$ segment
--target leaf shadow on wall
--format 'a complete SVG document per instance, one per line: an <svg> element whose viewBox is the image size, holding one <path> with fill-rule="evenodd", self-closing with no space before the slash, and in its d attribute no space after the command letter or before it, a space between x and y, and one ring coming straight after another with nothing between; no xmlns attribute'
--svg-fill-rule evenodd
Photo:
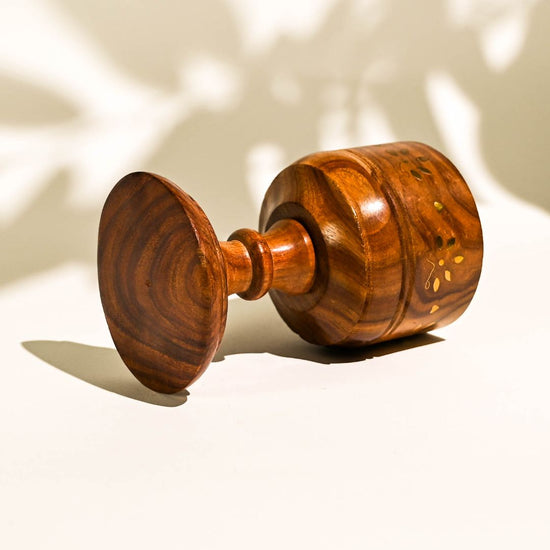
<svg viewBox="0 0 550 550"><path fill-rule="evenodd" d="M5 285L25 277L60 266L69 262L83 262L95 268L96 244L99 210L92 207L77 207L71 204L69 197L72 186L68 172L61 172L52 176L39 193L12 222L0 227L0 257L4 260L0 275L0 285Z"/></svg>
<svg viewBox="0 0 550 550"><path fill-rule="evenodd" d="M399 138L425 141L445 151L444 142L426 95L426 78L435 71L447 72L480 111L481 146L485 161L498 180L515 194L550 210L549 168L545 158L550 129L549 74L546 29L550 27L550 3L541 1L532 8L526 42L511 66L496 74L484 63L477 33L470 28L450 24L442 3L432 0L418 4L401 0L386 4L373 4L361 13L356 2L345 0L336 2L320 27L310 36L281 35L267 50L249 53L242 49L242 31L238 20L223 1L215 0L189 4L172 0L161 9L153 2L142 2L129 9L126 0L85 4L72 0L56 0L58 5L101 52L108 56L121 75L177 95L183 62L204 54L233 68L242 90L234 103L218 110L199 105L176 122L171 133L144 155L141 165L133 167L162 173L180 185L204 207L221 239L238 227L257 226L257 209L247 182L247 156L257 143L275 143L282 151L281 161L286 163L318 148L324 122L344 113L345 136L338 146L357 145L371 122L363 116L373 106L381 111L392 134ZM69 191L79 183L71 179L70 167L60 168L23 212L0 228L0 252L5 261L0 277L1 285L76 260L95 270L95 242L101 203L83 207L69 203ZM3 113L7 125L34 124L37 128L45 121L78 117L72 106L41 92L13 82ZM276 91L282 79L294 84L298 93L291 99ZM494 20L502 15L495 7Z"/></svg>
<svg viewBox="0 0 550 550"><path fill-rule="evenodd" d="M509 16L521 3L482 4L471 13L469 25L452 22L446 3L435 0L417 3L398 0L388 3L343 1L336 2L320 27L310 36L281 35L267 50L246 55L241 47L243 39L238 20L225 2L214 0L192 5L172 1L160 11L154 3L143 3L129 14L125 0L111 2L108 12L99 4L85 7L74 0L57 0L94 36L121 68L155 85L174 88L182 58L201 51L239 67L243 82L243 95L235 108L224 112L198 112L188 120L182 121L148 162L152 167L173 177L207 206L222 237L238 225L254 223L245 182L244 160L251 145L263 141L281 144L288 162L318 148L318 131L322 117L340 108L348 113L348 141L340 146L359 145L362 110L373 106L381 110L396 138L425 141L445 152L445 144L428 98L426 85L429 76L440 71L449 75L480 112L481 153L492 175L511 192L550 211L550 173L546 159L546 145L550 137L550 59L547 54L547 30L550 26L550 3L541 1L529 8L527 36L519 54L505 70L496 73L483 58L479 20L488 25ZM290 76L300 89L300 99L296 103L280 101L273 92L273 84L281 74ZM330 95L334 84L345 90L338 99ZM235 214L218 205L229 199Z"/></svg>

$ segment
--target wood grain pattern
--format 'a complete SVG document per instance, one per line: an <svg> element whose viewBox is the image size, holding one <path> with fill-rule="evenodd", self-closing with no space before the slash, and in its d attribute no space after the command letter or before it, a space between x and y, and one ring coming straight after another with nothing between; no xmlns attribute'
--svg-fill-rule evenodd
<svg viewBox="0 0 550 550"><path fill-rule="evenodd" d="M110 331L120 355L133 374L146 386L163 393L174 393L191 384L207 367L219 345L225 325L227 306L227 296L223 259L218 242L205 215L194 201L168 180L149 173L134 173L125 177L115 186L107 200L100 220L98 251L98 269L101 298Z"/></svg>
<svg viewBox="0 0 550 550"><path fill-rule="evenodd" d="M448 324L464 311L474 295L481 271L483 245L481 227L474 200L464 180L452 163L440 153L425 144L406 142L313 154L298 161L281 172L268 190L261 211L260 226L263 231L281 219L298 219L312 237L317 259L316 280L309 292L299 297L291 297L275 290L270 293L278 311L290 327L308 341L325 345L360 346L425 331Z"/></svg>
<svg viewBox="0 0 550 550"><path fill-rule="evenodd" d="M232 233L228 241L221 244L226 262L228 277L228 293L237 292L242 299L255 300L263 296L270 289L276 289L289 295L303 294L311 288L315 274L315 254L310 236L302 225L297 220L285 219L275 222L264 235L249 229L240 229ZM235 246L236 241L242 244L245 250L239 249Z"/></svg>
<svg viewBox="0 0 550 550"><path fill-rule="evenodd" d="M428 146L413 141L310 154L279 173L267 192L260 213L260 232L249 229L236 230L226 242L219 243L208 220L198 205L174 184L155 174L135 173L123 178L110 193L102 214L99 233L98 264L101 296L110 331L122 358L139 380L154 390L171 393L190 385L204 371L219 345L225 326L228 294L235 293L250 301L269 293L277 309L289 327L311 343L333 346L361 346L426 331L450 323L464 311L474 295L480 275L483 251L481 226L473 197L459 172L445 156Z"/></svg>

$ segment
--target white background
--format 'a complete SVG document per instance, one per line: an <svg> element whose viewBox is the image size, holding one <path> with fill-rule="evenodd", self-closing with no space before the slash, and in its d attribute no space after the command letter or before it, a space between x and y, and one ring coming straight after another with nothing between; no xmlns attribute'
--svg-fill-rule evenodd
<svg viewBox="0 0 550 550"><path fill-rule="evenodd" d="M550 243L548 48L550 14L547 2L450 0L445 2L303 1L110 2L2 0L0 23L0 333L2 380L0 402L0 545L4 548L274 548L514 548L547 549L550 545L550 362L548 358ZM132 378L114 350L101 310L95 274L95 242L100 209L110 187L126 172L141 169L160 171L198 199L222 239L239 226L255 227L260 201L272 177L288 163L313 150L384 142L398 139L424 140L447 153L461 169L478 200L486 247L483 277L472 305L458 322L427 337L377 347L347 359L301 342L280 320L267 298L254 303L231 300L227 331L215 361L189 392L167 397L149 391Z"/></svg>

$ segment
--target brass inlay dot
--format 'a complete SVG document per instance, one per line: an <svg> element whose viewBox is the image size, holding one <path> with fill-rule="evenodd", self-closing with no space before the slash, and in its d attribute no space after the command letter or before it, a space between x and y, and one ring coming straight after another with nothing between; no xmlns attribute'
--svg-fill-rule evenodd
<svg viewBox="0 0 550 550"><path fill-rule="evenodd" d="M432 314L436 312L439 308L439 306L437 305L433 305L430 311L430 314Z"/></svg>
<svg viewBox="0 0 550 550"><path fill-rule="evenodd" d="M451 280L451 272L449 270L445 270L445 279L450 282Z"/></svg>
<svg viewBox="0 0 550 550"><path fill-rule="evenodd" d="M454 261L456 264L460 264L464 259L464 257L460 255L454 257Z"/></svg>
<svg viewBox="0 0 550 550"><path fill-rule="evenodd" d="M433 288L434 292L437 292L439 290L440 284L440 279L437 277L436 277L433 283Z"/></svg>

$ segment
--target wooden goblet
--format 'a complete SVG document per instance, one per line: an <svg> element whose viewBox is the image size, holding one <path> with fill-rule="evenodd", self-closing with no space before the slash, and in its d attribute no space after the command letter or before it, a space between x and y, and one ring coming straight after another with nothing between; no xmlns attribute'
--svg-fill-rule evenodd
<svg viewBox="0 0 550 550"><path fill-rule="evenodd" d="M427 331L451 323L466 309L474 294L480 276L482 260L482 232L475 202L461 174L445 156L427 145L412 141L311 154L290 165L277 176L266 193L260 213L260 232L244 228L233 233L226 242L218 242L210 222L196 202L173 183L155 174L140 172L129 174L118 182L105 202L99 229L98 266L101 297L110 332L123 361L141 382L157 392L172 393L184 389L199 377L213 358L224 332L228 294L237 293L246 300L256 300L268 291L279 313L290 328L311 343L330 346L362 346Z"/></svg>

